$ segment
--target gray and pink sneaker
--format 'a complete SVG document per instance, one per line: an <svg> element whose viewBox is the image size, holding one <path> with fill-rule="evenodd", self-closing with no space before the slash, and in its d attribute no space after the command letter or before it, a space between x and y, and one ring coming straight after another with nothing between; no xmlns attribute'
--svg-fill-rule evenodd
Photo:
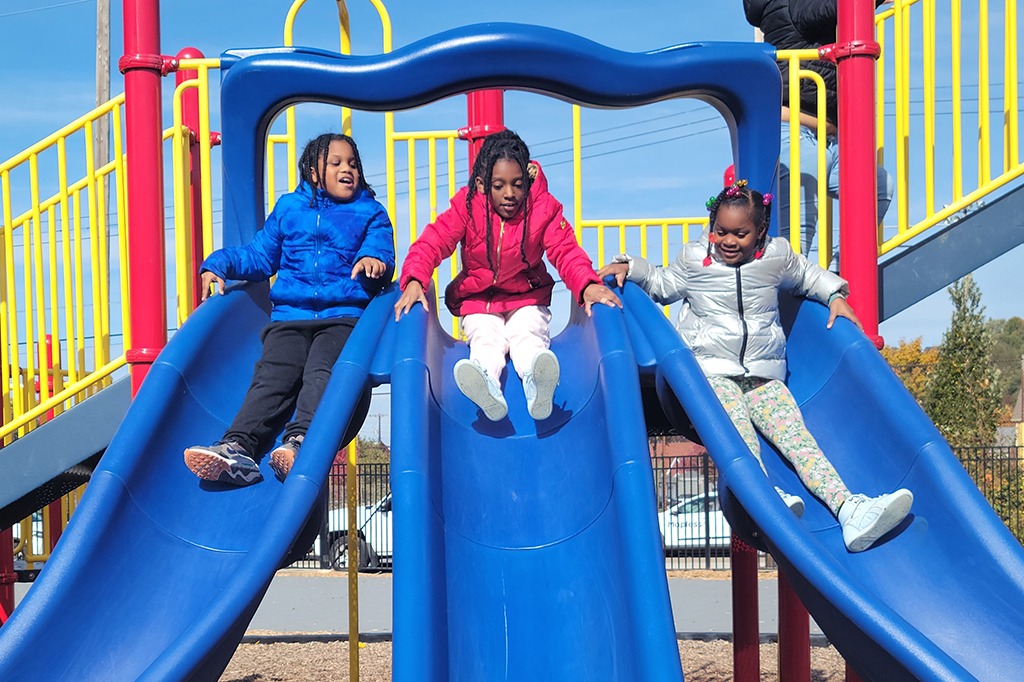
<svg viewBox="0 0 1024 682"><path fill-rule="evenodd" d="M209 446L193 446L184 451L185 463L194 474L204 480L226 483L238 486L247 486L263 480L257 464L237 442L230 441Z"/></svg>

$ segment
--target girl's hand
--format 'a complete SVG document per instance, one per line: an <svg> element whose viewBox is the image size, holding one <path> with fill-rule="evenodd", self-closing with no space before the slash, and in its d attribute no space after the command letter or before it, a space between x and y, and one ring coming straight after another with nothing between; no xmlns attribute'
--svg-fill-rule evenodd
<svg viewBox="0 0 1024 682"><path fill-rule="evenodd" d="M596 274L603 279L609 275L614 275L617 285L621 288L625 283L629 269L629 263L610 263L601 268Z"/></svg>
<svg viewBox="0 0 1024 682"><path fill-rule="evenodd" d="M219 293L223 294L225 286L225 280L208 270L203 270L200 275L201 281L201 301L207 300L211 294L211 287L216 283L216 287L213 292L215 294Z"/></svg>
<svg viewBox="0 0 1024 682"><path fill-rule="evenodd" d="M592 306L596 303L601 303L611 307L622 307L621 301L616 294L603 284L591 283L583 291L584 308L588 316L592 316Z"/></svg>
<svg viewBox="0 0 1024 682"><path fill-rule="evenodd" d="M863 332L863 327L852 308L847 302L845 298L836 297L829 306L830 315L826 328L831 329L835 320L839 317L844 317L850 320Z"/></svg>
<svg viewBox="0 0 1024 682"><path fill-rule="evenodd" d="M410 280L398 301L394 306L396 322L418 302L422 304L425 310L429 312L429 305L420 282L416 280Z"/></svg>
<svg viewBox="0 0 1024 682"><path fill-rule="evenodd" d="M359 274L363 273L368 277L372 279L378 279L384 275L387 269L386 264L381 260L368 256L366 256L357 261L352 270L351 278L356 279Z"/></svg>

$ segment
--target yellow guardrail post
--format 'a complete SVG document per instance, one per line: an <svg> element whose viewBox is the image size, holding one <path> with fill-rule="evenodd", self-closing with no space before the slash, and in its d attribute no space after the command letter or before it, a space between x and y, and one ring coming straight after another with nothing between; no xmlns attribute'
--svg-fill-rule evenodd
<svg viewBox="0 0 1024 682"><path fill-rule="evenodd" d="M347 566L347 573L349 604L349 666L350 680L359 680L359 661L358 650L360 645L359 634L358 574L359 558L359 542L357 520L355 511L358 505L357 456L356 437L347 446L346 473L346 491L348 515L347 546L348 561Z"/></svg>

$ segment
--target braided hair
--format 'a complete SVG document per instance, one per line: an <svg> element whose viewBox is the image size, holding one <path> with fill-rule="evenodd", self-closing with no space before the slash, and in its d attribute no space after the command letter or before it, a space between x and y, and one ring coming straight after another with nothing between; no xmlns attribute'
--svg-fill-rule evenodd
<svg viewBox="0 0 1024 682"><path fill-rule="evenodd" d="M703 263L705 267L711 265L711 250L714 243L714 227L716 223L718 211L723 206L736 206L745 208L751 221L757 228L759 235L754 258L760 258L763 253L770 221L773 195L769 193L762 194L756 190L749 188L747 180L741 179L726 187L717 195L709 198L705 205L709 212L709 236L707 254Z"/></svg>
<svg viewBox="0 0 1024 682"><path fill-rule="evenodd" d="M306 145L298 162L298 169L302 180L309 184L314 190L322 187L314 178L314 168L316 172L316 178L323 178L327 171L327 161L331 142L338 141L344 141L351 147L359 177L358 189L365 189L371 197L376 195L366 180L358 148L353 138L348 135L337 133L324 133L309 141ZM309 203L311 207L315 205L315 190Z"/></svg>
<svg viewBox="0 0 1024 682"><path fill-rule="evenodd" d="M506 129L492 134L486 137L475 159L471 174L468 192L466 198L467 210L472 220L472 200L478 191L475 180L479 178L485 188L490 188L495 164L500 160L506 160L517 164L522 171L525 192L523 208L524 214L520 253L523 263L529 267L525 247L528 231L529 199L529 191L533 181L528 168L530 159L529 150L526 144L515 132ZM492 232L490 228L492 207L489 198L485 202L485 231L488 263L491 270L496 270L493 258Z"/></svg>

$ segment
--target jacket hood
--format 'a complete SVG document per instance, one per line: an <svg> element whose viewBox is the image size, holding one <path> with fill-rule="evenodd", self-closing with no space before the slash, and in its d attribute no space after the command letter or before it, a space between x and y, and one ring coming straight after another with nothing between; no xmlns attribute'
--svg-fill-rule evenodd
<svg viewBox="0 0 1024 682"><path fill-rule="evenodd" d="M537 173L531 184L530 192L534 197L542 193L548 193L548 182L539 162L531 160L528 166L532 166L537 169Z"/></svg>

